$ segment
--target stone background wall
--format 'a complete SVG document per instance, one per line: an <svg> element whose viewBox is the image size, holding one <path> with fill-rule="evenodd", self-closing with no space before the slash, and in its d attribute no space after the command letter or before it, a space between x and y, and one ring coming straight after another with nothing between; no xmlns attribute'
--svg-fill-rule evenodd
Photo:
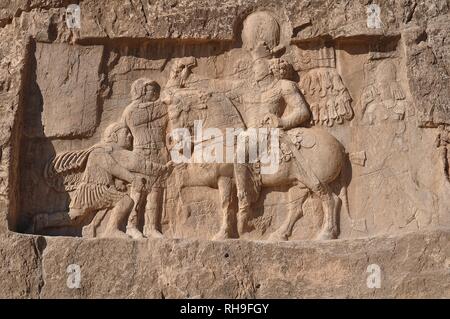
<svg viewBox="0 0 450 319"><path fill-rule="evenodd" d="M261 1L57 1L7 0L0 3L0 122L0 219L2 274L8 284L2 295L9 297L90 297L112 295L124 297L254 297L275 296L275 290L284 296L340 296L344 297L449 296L448 271L448 229L450 225L450 186L444 175L444 168L435 142L439 125L450 125L450 1L385 0L377 2L381 9L382 29L367 29L366 7L372 1L287 1L281 5L275 0ZM284 22L283 29L292 32L290 39L282 39L300 48L309 42L324 39L335 46L336 67L351 95L356 116L352 123L329 129L345 146L349 153L365 152L367 159L364 166L353 165L349 190L350 207L354 217L366 219L368 234L351 230L345 216L341 217L341 238L400 235L393 240L386 237L329 243L254 244L249 242L212 243L188 241L113 242L17 235L8 230L23 231L31 215L37 212L62 210L67 206L68 196L51 194L42 187L41 170L48 156L60 151L84 148L97 142L103 129L120 114L127 103L130 83L140 76L151 76L164 85L172 57L195 55L200 62L196 74L218 77L228 72L223 66L234 59L234 52L240 48L239 30L246 15L258 9L272 10ZM360 117L360 94L371 80L363 68L373 50L372 43L392 46L400 84L406 96L407 105L403 126L389 124L365 125ZM118 280L119 287L104 286L115 274L101 281L91 278L83 290L69 291L64 285L65 261L82 260L87 263L100 252L114 259L124 269L133 269L131 284ZM193 219L175 230L163 225L172 236L202 238L213 233L220 217L209 213L216 210L214 201L206 201L217 194L212 190L207 190L192 203ZM383 258L394 280L383 290L368 290L361 278L360 288L349 290L349 282L356 279L352 273L355 265L363 279L366 265L378 258ZM306 207L305 218L299 221L293 239L311 238L321 218L310 214ZM264 208L277 224L283 217L283 192L267 194ZM65 7L71 3L80 3L82 28L78 31L70 30L65 23ZM208 266L215 269L198 274L197 287L189 281L189 267L183 266L195 259L192 272L200 266L202 258L208 258ZM68 114L83 114L82 121L77 120L62 129L55 124ZM139 267L148 261L173 265L158 272L156 263L148 274ZM333 289L322 286L322 278L338 271L343 276L333 281ZM267 272L253 267L269 262L275 256L279 256ZM230 262L231 272L218 274L216 270ZM123 245L128 257L118 257L117 246ZM265 252L258 261L252 252L260 248ZM186 246L186 255L170 257L164 253L179 254ZM137 283L155 287L150 294ZM173 205L168 191L166 211ZM223 259L222 252L228 249L231 259ZM267 275L273 283L261 281ZM206 225L209 232L198 232ZM401 235L413 231L419 234ZM318 205L312 201L307 206Z"/></svg>

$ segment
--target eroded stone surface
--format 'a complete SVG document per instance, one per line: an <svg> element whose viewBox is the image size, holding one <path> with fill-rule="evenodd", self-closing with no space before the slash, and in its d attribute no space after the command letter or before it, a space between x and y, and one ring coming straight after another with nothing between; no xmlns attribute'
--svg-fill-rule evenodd
<svg viewBox="0 0 450 319"><path fill-rule="evenodd" d="M43 120L40 126L44 131L39 133L39 126L34 123L26 123L32 132L27 132L30 136L35 137L61 138L87 136L91 135L95 129L100 115L98 102L99 98L102 54L102 47L98 46L68 46L63 44L53 45L38 43L36 47L35 58L38 62L36 70L36 89L31 89L33 95L30 99L41 114ZM36 118L36 113L31 110L26 110L33 115L27 114L27 118ZM54 98L57 90L59 99Z"/></svg>
<svg viewBox="0 0 450 319"><path fill-rule="evenodd" d="M331 297L354 298L446 298L450 297L448 231L409 234L399 237L382 237L369 239L328 241L320 243L312 242L271 243L240 241L217 242L184 240L145 240L135 241L116 239L89 240L15 235L6 240L3 235L0 250L4 256L14 253L14 259L3 258L0 278L4 284L0 297L81 298L295 298ZM70 289L67 285L69 274L66 268L72 263L80 266L81 276L80 289ZM367 288L368 268L372 263L381 267L381 288ZM42 254L35 253L36 241L40 241Z"/></svg>
<svg viewBox="0 0 450 319"><path fill-rule="evenodd" d="M0 254L0 279L2 283L2 287L0 290L0 296L3 298L38 298L43 283L42 279L41 256L41 252L45 244L45 240L36 236L26 236L9 233L1 235Z"/></svg>
<svg viewBox="0 0 450 319"><path fill-rule="evenodd" d="M24 244L23 259L50 269L37 275L45 284L42 289L30 279L16 278L19 296L66 296L76 293L53 283L63 281L65 275L52 258L80 258L91 269L99 269L113 259L118 266L110 272L124 277L110 286L109 272L101 282L88 272L89 280L76 296L166 297L395 296L440 296L448 294L448 284L441 284L446 272L435 265L447 262L448 252L438 247L448 245L448 235L434 235L433 230L450 228L450 147L448 1L381 1L376 8L367 1L289 1L281 5L274 1L113 1L106 7L96 0L80 1L81 29L73 28L66 21L68 0L6 1L0 5L0 81L0 233L12 231L59 236L80 236L84 239L47 238L43 258L38 237L7 237ZM231 162L175 164L172 151L180 137L172 134L175 129L189 129L192 135L199 120L203 130L213 129L223 133L228 129L278 129L282 137L269 148L280 150L276 173L268 173L260 162L246 166ZM350 267L363 267L363 244L391 270L389 290L370 291L359 285L346 295L347 280L355 279ZM205 257L219 261L203 272L197 272ZM143 236L177 238L165 241L130 241ZM337 242L300 243L296 240L343 239ZM216 141L194 140L198 144L211 150ZM290 244L270 245L259 240L294 241ZM176 269L156 270L159 263L177 265ZM273 264L268 256L279 256L284 265ZM326 291L324 278L330 278L334 288ZM114 256L112 246L122 248L122 256ZM221 250L234 250L222 262ZM101 240L97 237L122 237L127 240ZM352 250L351 259L342 259L340 255ZM318 261L327 259L322 269L315 269ZM34 244L34 258L27 250L30 243ZM306 276L293 273L296 264ZM273 275L259 266L265 261ZM137 278L153 289L139 287ZM145 272L150 258L153 271ZM387 255L401 265L389 264ZM98 254L109 258L96 262ZM231 274L223 273L229 262ZM199 279L193 282L187 281L189 275ZM406 262L399 262L406 249ZM290 279L279 280L282 272ZM263 256L254 254L260 248Z"/></svg>

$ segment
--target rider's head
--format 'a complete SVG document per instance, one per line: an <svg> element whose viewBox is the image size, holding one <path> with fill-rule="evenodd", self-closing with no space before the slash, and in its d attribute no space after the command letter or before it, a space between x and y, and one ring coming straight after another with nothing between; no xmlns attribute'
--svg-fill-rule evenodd
<svg viewBox="0 0 450 319"><path fill-rule="evenodd" d="M254 79L258 82L262 80L271 74L269 63L269 59L261 58L254 61L252 66L254 77Z"/></svg>
<svg viewBox="0 0 450 319"><path fill-rule="evenodd" d="M274 58L269 60L269 65L270 73L273 74L276 79L287 79L290 77L292 70L291 71L291 66L289 63L282 59L276 58Z"/></svg>
<svg viewBox="0 0 450 319"><path fill-rule="evenodd" d="M124 123L118 122L120 123L113 123L108 126L105 130L102 138L104 143L113 143L118 145L126 149L130 148L132 144L132 135L127 127Z"/></svg>
<svg viewBox="0 0 450 319"><path fill-rule="evenodd" d="M274 58L270 59L261 58L253 61L253 68L254 76L256 81L260 81L268 76L272 76L276 79L286 79L290 77L291 71L291 67L289 63L283 60L278 58Z"/></svg>
<svg viewBox="0 0 450 319"><path fill-rule="evenodd" d="M157 82L146 78L141 78L133 82L131 86L131 99L134 101L140 101L145 102L156 101L159 97L160 91L160 87Z"/></svg>

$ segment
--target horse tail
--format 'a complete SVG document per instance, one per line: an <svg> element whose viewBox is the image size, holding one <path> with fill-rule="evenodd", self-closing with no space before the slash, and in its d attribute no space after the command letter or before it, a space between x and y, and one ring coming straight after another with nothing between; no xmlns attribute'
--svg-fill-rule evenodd
<svg viewBox="0 0 450 319"><path fill-rule="evenodd" d="M365 219L356 219L352 218L350 211L348 198L347 183L344 169L342 169L340 175L340 188L339 197L341 200L342 204L341 208L341 212L346 215L349 219L350 220L351 228L360 232L367 232L367 228L366 221ZM346 158L348 158L347 155Z"/></svg>

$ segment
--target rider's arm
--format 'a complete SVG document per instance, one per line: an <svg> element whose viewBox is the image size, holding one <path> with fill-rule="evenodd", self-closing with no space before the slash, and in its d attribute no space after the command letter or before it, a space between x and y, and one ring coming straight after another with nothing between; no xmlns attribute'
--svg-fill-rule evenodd
<svg viewBox="0 0 450 319"><path fill-rule="evenodd" d="M280 120L280 124L284 129L288 129L300 126L307 121L310 117L310 112L306 102L303 97L298 87L295 82L289 81L282 81L282 94L286 104L285 110Z"/></svg>
<svg viewBox="0 0 450 319"><path fill-rule="evenodd" d="M125 108L119 121L124 124L129 128L130 128L129 118L131 110L135 107L134 106L133 102L130 104Z"/></svg>
<svg viewBox="0 0 450 319"><path fill-rule="evenodd" d="M208 86L206 88L209 93L218 93L223 94L232 100L242 96L243 92L245 88L245 82L241 80L235 79L209 79L204 83Z"/></svg>

